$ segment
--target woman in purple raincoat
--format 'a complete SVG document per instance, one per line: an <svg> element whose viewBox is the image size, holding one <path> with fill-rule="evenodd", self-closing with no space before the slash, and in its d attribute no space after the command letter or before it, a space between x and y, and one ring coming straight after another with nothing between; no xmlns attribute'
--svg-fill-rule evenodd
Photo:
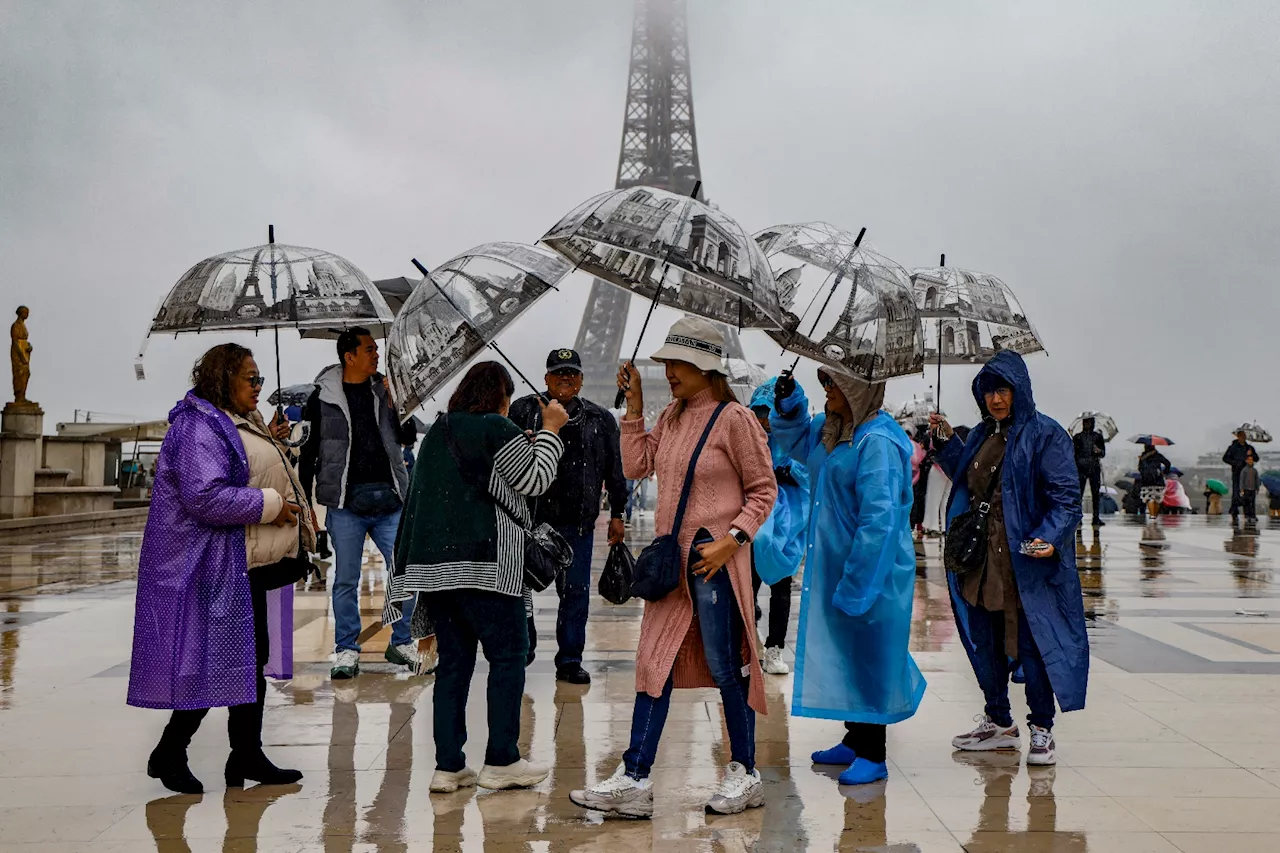
<svg viewBox="0 0 1280 853"><path fill-rule="evenodd" d="M229 343L209 350L194 367L192 390L170 411L170 425L157 462L152 502L141 548L128 705L174 711L148 763L148 774L178 793L203 793L203 786L188 768L186 749L210 707L230 706L228 732L232 748L225 771L228 785L243 784L245 779L281 785L301 779L301 772L276 768L262 752L260 739L265 681L262 674L268 647L265 589L249 583L246 526L260 524L295 525L298 508L273 489L248 488L250 470L244 444L228 413L244 416L254 413L263 382L249 349Z"/></svg>

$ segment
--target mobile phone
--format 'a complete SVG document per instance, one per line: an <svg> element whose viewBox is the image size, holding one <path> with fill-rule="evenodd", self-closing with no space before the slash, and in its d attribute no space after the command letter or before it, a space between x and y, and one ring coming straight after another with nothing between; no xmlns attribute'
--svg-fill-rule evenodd
<svg viewBox="0 0 1280 853"><path fill-rule="evenodd" d="M1029 540L1023 542L1020 547L1020 553L1026 556L1035 557L1043 557L1051 551L1052 547L1049 543L1037 542Z"/></svg>

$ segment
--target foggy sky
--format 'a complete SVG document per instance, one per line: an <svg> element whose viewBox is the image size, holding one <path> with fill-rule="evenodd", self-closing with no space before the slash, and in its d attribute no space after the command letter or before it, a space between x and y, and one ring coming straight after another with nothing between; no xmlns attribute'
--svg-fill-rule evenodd
<svg viewBox="0 0 1280 853"><path fill-rule="evenodd" d="M1280 406L1269 371L1280 298L1272 281L1280 198L1277 159L1280 6L1266 2L889 3L690 0L689 25L698 141L706 193L751 231L782 222L825 219L851 230L867 226L867 242L909 268L937 262L995 273L1012 286L1050 351L1028 359L1040 408L1066 424L1084 407L1111 412L1123 432L1161 432L1176 439L1175 462L1231 440L1224 429L1248 418L1280 430ZM0 0L0 312L28 303L34 356L30 396L45 405L47 427L78 409L161 418L184 391L192 359L228 335L152 340L144 383L134 381L132 361L158 301L189 266L207 255L264 242L269 221L281 241L337 251L376 278L413 274L411 256L432 265L490 239L534 241L574 204L613 185L621 130L632 10L630 0L508 0L504 2L90 3ZM572 344L590 280L580 274L514 325L502 343L536 374L548 348ZM333 357L332 343L284 335L285 384L308 380ZM956 422L973 422L969 368L944 368L943 401ZM749 355L775 369L784 362L763 334L746 333ZM902 401L927 387L924 379L891 381L888 400ZM251 342L274 386L269 337Z"/></svg>

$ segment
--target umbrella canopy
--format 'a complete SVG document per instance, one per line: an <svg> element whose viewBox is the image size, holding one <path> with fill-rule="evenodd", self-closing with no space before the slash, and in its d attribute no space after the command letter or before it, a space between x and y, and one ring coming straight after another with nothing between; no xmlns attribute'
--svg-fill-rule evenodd
<svg viewBox="0 0 1280 853"><path fill-rule="evenodd" d="M894 261L861 244L859 237L823 221L782 225L760 231L754 237L773 270L785 316L782 330L768 330L768 334L788 351L817 361L822 367L871 383L923 371L924 345L920 320L906 270Z"/></svg>
<svg viewBox="0 0 1280 853"><path fill-rule="evenodd" d="M278 327L309 328L367 326L392 322L393 314L382 294L360 268L340 256L323 250L273 243L208 257L190 268L170 290L152 321L148 335L267 329Z"/></svg>
<svg viewBox="0 0 1280 853"><path fill-rule="evenodd" d="M1261 483L1271 496L1276 496L1280 495L1280 473L1274 472L1269 472L1262 475L1260 479Z"/></svg>
<svg viewBox="0 0 1280 853"><path fill-rule="evenodd" d="M721 211L692 196L683 196L653 187L643 186L607 191L584 202L560 220L542 237L542 242L581 269L616 286L674 308L740 328L781 328L782 320L777 288L767 262L741 225Z"/></svg>
<svg viewBox="0 0 1280 853"><path fill-rule="evenodd" d="M1118 429L1112 417L1104 413L1093 411L1084 411L1072 423L1068 431L1073 436L1077 434L1082 430L1084 420L1094 419L1095 423L1095 428L1103 434L1105 442L1115 438L1118 433Z"/></svg>
<svg viewBox="0 0 1280 853"><path fill-rule="evenodd" d="M386 302L393 317L398 314L407 299L419 282L405 277L397 277L388 279L374 280L373 284ZM301 329L300 337L308 339L337 339L344 328L328 326L330 327L312 327ZM390 329L391 323L370 323L367 327L374 338L385 338Z"/></svg>
<svg viewBox="0 0 1280 853"><path fill-rule="evenodd" d="M1114 484L1117 489L1124 493L1130 492L1135 484L1136 478L1126 477L1116 480Z"/></svg>
<svg viewBox="0 0 1280 853"><path fill-rule="evenodd" d="M1233 434L1244 432L1247 440L1251 442L1260 443L1269 443L1273 441L1272 435L1267 430L1257 423L1246 422L1233 431Z"/></svg>
<svg viewBox="0 0 1280 853"><path fill-rule="evenodd" d="M923 425L929 423L929 415L938 411L929 395L922 399L915 397L903 404L894 411L894 419L901 424L909 424L915 426ZM945 413L938 412L940 414L945 415Z"/></svg>
<svg viewBox="0 0 1280 853"><path fill-rule="evenodd" d="M305 383L283 387L272 392L268 399L268 403L273 406L304 406L316 388L315 383Z"/></svg>
<svg viewBox="0 0 1280 853"><path fill-rule="evenodd" d="M1225 495L1229 494L1229 487L1222 481L1215 479L1208 479L1206 482L1206 487L1211 491L1219 495Z"/></svg>
<svg viewBox="0 0 1280 853"><path fill-rule="evenodd" d="M730 358L724 361L725 368L730 386L739 397L744 400L749 400L755 389L769 380L772 376L765 369L744 359Z"/></svg>
<svg viewBox="0 0 1280 853"><path fill-rule="evenodd" d="M394 323L388 338L388 369L393 392L403 421L498 336L497 335L572 270L572 266L552 252L540 247L506 242L483 244L436 267L410 296Z"/></svg>
<svg viewBox="0 0 1280 853"><path fill-rule="evenodd" d="M1172 446L1176 443L1169 438L1157 435L1149 434L1136 434L1127 439L1128 443L1144 444L1148 444L1156 446Z"/></svg>
<svg viewBox="0 0 1280 853"><path fill-rule="evenodd" d="M1007 284L993 275L946 266L914 269L910 275L916 304L925 323L926 359L944 364L986 363L1000 350L1012 350L1024 355L1044 351L1042 341Z"/></svg>

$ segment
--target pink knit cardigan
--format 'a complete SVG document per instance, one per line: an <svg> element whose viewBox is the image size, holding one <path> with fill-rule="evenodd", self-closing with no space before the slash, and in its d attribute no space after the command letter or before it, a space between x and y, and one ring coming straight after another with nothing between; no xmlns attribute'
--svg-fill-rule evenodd
<svg viewBox="0 0 1280 853"><path fill-rule="evenodd" d="M687 555L698 528L705 528L719 540L734 526L753 537L772 510L778 492L766 435L753 414L744 406L731 402L719 417L699 460L686 513L679 535L681 551ZM674 403L664 411L653 431L646 432L643 419L621 421L621 444L624 473L628 479L640 480L656 472L658 483L657 534L671 533L690 458L717 404L709 388L689 400L679 420L672 420ZM637 654L636 691L659 697L670 674L676 688L715 687L705 654L685 574L679 587L660 601L645 604ZM749 705L760 714L767 713L762 674L755 641L750 551L743 547L723 570L729 572L744 627L742 657L750 666Z"/></svg>

